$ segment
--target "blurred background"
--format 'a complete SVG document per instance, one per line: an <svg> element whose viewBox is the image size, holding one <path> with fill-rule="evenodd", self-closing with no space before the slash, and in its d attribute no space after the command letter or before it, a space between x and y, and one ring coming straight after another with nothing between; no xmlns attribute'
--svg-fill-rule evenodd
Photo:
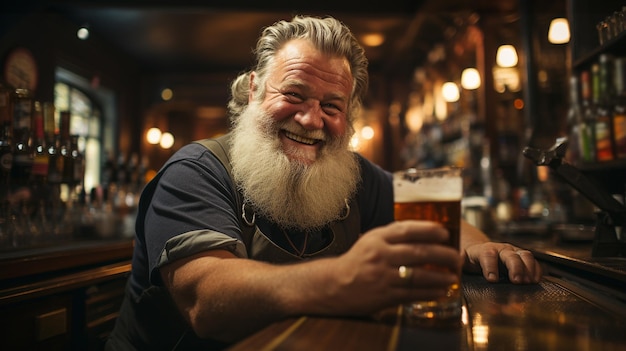
<svg viewBox="0 0 626 351"><path fill-rule="evenodd" d="M623 1L559 0L391 0L380 2L318 0L310 2L277 1L121 0L5 0L0 7L0 310L7 327L0 328L0 340L12 349L100 349L117 316L132 253L135 213L142 188L177 149L194 140L218 136L228 131L227 105L230 81L252 65L252 50L263 27L298 14L331 15L349 25L369 56L370 87L350 147L388 171L451 165L464 168L463 216L495 239L531 240L533 247L549 247L576 259L594 248L594 255L626 255L619 223L601 222L611 228L610 251L596 251L598 239L594 234L600 207L544 165L538 166L522 155L525 146L544 151L567 139L566 149L554 162L566 162L591 180L581 190L623 203L626 177L626 81L623 61L626 54L626 7Z"/></svg>

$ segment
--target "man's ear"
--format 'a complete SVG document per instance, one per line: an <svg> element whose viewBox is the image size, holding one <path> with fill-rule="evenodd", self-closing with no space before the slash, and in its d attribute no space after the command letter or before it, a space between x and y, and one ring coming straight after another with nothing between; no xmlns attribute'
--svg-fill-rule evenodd
<svg viewBox="0 0 626 351"><path fill-rule="evenodd" d="M249 93L248 100L249 98L249 103L253 101L255 93L256 93L257 87L256 83L255 82L256 74L254 71L250 73L249 82Z"/></svg>

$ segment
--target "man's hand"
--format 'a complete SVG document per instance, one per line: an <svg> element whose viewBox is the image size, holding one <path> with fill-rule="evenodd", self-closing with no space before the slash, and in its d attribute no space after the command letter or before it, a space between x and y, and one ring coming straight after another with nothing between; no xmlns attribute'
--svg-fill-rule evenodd
<svg viewBox="0 0 626 351"><path fill-rule="evenodd" d="M540 265L535 259L531 252L527 250L523 250L507 243L485 242L471 245L465 248L465 269L471 271L477 271L481 270L484 277L491 282L498 282L501 268L505 268L508 272L508 277L511 282L517 284L527 284L539 282L542 276L542 270Z"/></svg>
<svg viewBox="0 0 626 351"><path fill-rule="evenodd" d="M336 304L331 307L336 311L339 307L348 313L370 313L388 307L417 300L434 299L445 296L449 285L458 282L461 271L462 258L458 251L445 245L449 233L440 224L433 222L408 220L395 222L374 229L362 236L348 252L337 258L332 270L329 288L334 292L332 302ZM400 272L401 265L406 268L406 272ZM428 266L436 266L440 269L429 269Z"/></svg>

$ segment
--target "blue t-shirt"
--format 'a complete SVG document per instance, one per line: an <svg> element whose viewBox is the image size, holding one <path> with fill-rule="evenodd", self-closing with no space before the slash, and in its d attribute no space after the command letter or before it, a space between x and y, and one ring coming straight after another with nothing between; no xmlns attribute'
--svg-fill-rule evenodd
<svg viewBox="0 0 626 351"><path fill-rule="evenodd" d="M141 197L136 225L136 237L131 277L131 291L137 296L151 285L162 285L158 271L158 266L211 249L226 249L241 257L246 257L238 213L237 196L234 192L231 177L215 155L205 147L199 144L193 143L182 148L171 157L160 171L158 176L146 186ZM360 234L378 226L386 224L393 220L393 195L391 174L357 154L360 166L361 179L356 196L356 202L359 207L361 222ZM266 228L272 228L271 224L266 224ZM323 236L319 236L318 240L324 240Z"/></svg>

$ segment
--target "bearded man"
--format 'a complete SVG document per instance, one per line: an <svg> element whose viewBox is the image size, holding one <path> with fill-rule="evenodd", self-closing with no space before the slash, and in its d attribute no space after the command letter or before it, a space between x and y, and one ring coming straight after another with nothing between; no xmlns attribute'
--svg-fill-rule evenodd
<svg viewBox="0 0 626 351"><path fill-rule="evenodd" d="M419 299L432 299L446 294L447 286L459 280L461 268L480 270L489 281L497 281L499 264L505 266L513 283L536 283L541 277L541 268L529 252L522 255L512 245L490 242L483 233L463 222L460 252L442 244L449 233L438 224L424 221L393 221L393 192L390 174L348 149L353 123L367 89L368 77L365 53L347 27L334 18L295 17L290 21L280 21L264 30L257 44L255 70L241 74L231 85L232 98L229 104L233 125L232 132L220 138L189 144L177 152L143 191L139 209L132 271L120 316L106 347L111 350L219 349L275 321L300 314L362 316ZM451 274L418 268L430 262L449 268ZM412 266L411 276L398 276L398 266Z"/></svg>

